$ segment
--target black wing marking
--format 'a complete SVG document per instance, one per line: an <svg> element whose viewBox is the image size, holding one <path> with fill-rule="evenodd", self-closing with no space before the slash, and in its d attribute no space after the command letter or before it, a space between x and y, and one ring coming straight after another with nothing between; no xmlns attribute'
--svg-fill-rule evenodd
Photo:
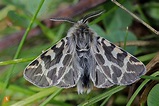
<svg viewBox="0 0 159 106"><path fill-rule="evenodd" d="M27 66L24 72L24 77L30 82L39 87L43 87L56 86L66 88L72 87L76 85L78 80L80 76L80 72L77 72L77 71L72 64L72 63L74 56L73 57L74 52L74 48L75 48L73 43L71 37L65 37L55 45L54 46L43 53L37 58Z"/></svg>
<svg viewBox="0 0 159 106"><path fill-rule="evenodd" d="M113 85L128 85L134 83L135 81L140 79L140 76L146 73L146 70L145 65L136 58L130 54L119 47L113 44L105 39L101 37L96 37L94 40L94 42L92 48L92 53L97 63L97 65L94 73L90 73L93 82L96 87L102 88L109 87ZM98 76L100 77L97 77Z"/></svg>

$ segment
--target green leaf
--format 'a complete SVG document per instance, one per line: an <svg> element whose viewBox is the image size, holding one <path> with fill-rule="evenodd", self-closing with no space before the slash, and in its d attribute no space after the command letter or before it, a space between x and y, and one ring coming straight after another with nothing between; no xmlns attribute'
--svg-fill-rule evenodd
<svg viewBox="0 0 159 106"><path fill-rule="evenodd" d="M149 9L148 7L146 12L153 18L157 20L158 20L159 14L159 3L155 2L152 2L146 5L150 7Z"/></svg>
<svg viewBox="0 0 159 106"><path fill-rule="evenodd" d="M105 18L105 20L103 20L105 28L106 28L108 32L112 32L120 29L125 29L126 27L131 25L133 17L132 19L132 16L131 16L123 10L119 8L116 12L115 10L115 13L113 13ZM128 1L123 4L124 5L131 11L132 9L132 5L131 7L130 1Z"/></svg>
<svg viewBox="0 0 159 106"><path fill-rule="evenodd" d="M30 17L36 12L36 8L38 8L37 4L39 4L40 0L11 0L13 1L9 0L2 0L5 2L9 4L11 4L15 6L26 13L26 15L30 15ZM45 0L45 2L41 8L41 9L38 14L37 18L44 19L51 15L52 15L53 11L55 11L59 5L62 5L60 4L65 3L65 6L67 2L71 2L71 1L55 0Z"/></svg>
<svg viewBox="0 0 159 106"><path fill-rule="evenodd" d="M10 5L6 6L6 7L1 9L0 12L0 20L1 22L3 18L4 19L7 15L8 11L13 10L15 10L15 7Z"/></svg>
<svg viewBox="0 0 159 106"><path fill-rule="evenodd" d="M9 11L8 14L9 19L13 22L11 23L14 24L16 26L20 26L24 28L28 28L26 27L28 26L30 21L26 18L23 16L19 14L14 11Z"/></svg>
<svg viewBox="0 0 159 106"><path fill-rule="evenodd" d="M138 39L136 37L132 32L128 31L128 32L120 30L115 30L117 31L112 31L112 32L108 34L109 35L104 37L110 41L111 42L115 42L113 43L118 42L124 42L125 40L126 33L127 35L128 33L127 37L127 41L135 41ZM126 47L126 49L125 50L132 54L134 54L137 49L137 47L135 46L129 46L131 47Z"/></svg>
<svg viewBox="0 0 159 106"><path fill-rule="evenodd" d="M92 28L94 32L98 33L99 36L104 37L106 36L106 32L104 32L104 30L99 26L95 24L93 25L91 25L90 28Z"/></svg>
<svg viewBox="0 0 159 106"><path fill-rule="evenodd" d="M106 33L102 28L97 25L92 25L90 26L98 35L107 39L111 42L115 42L113 43L120 42L124 42L125 41L125 37L127 34L127 41L133 41L137 40L136 36L131 32L130 31L126 32L126 30L124 31L120 30L112 31L111 33L107 34ZM132 46L130 47L126 47L126 51L127 51L132 54L134 54L137 49L137 47L136 46Z"/></svg>
<svg viewBox="0 0 159 106"><path fill-rule="evenodd" d="M159 84L155 85L149 93L148 96L147 102L148 106L159 106Z"/></svg>

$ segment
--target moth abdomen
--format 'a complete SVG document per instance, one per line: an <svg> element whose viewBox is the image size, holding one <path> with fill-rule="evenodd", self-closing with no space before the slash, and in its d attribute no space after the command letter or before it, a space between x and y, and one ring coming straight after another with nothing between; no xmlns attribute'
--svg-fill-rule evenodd
<svg viewBox="0 0 159 106"><path fill-rule="evenodd" d="M92 88L92 84L90 76L90 72L91 70L90 69L92 68L89 68L93 66L90 66L90 62L92 62L88 59L91 57L89 57L85 55L81 57L79 57L79 64L81 68L82 69L78 71L81 71L81 75L79 80L77 86L81 86L76 88L78 88L78 92L81 93L85 92L89 93Z"/></svg>

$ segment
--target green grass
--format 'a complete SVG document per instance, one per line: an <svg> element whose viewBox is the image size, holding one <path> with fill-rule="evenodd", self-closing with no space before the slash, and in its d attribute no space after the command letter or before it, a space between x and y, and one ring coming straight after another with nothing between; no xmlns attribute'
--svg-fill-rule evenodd
<svg viewBox="0 0 159 106"><path fill-rule="evenodd" d="M131 106L132 103L135 98L143 88L150 80L151 79L145 79L142 83L133 94L129 100L126 106ZM159 71L158 71L154 73L150 76L153 76L154 77L159 75Z"/></svg>
<svg viewBox="0 0 159 106"><path fill-rule="evenodd" d="M25 41L28 34L31 29L34 22L36 18L38 13L40 10L40 9L42 6L45 0L41 0L41 3L40 1L39 6L32 19L31 20L29 25L25 32L19 45L17 50L13 59L17 59L20 53ZM0 97L0 102L1 104L5 95L5 92L7 88L9 85L10 78L15 67L15 65L12 65L12 66L6 77L3 88L2 89L2 93Z"/></svg>

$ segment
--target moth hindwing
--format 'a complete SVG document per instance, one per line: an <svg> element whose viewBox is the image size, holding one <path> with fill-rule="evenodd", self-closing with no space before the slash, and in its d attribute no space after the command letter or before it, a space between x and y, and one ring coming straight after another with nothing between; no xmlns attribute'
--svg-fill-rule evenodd
<svg viewBox="0 0 159 106"><path fill-rule="evenodd" d="M78 93L82 93L86 92L89 93L94 86L100 88L106 88L110 87L114 85L127 85L131 84L140 79L140 76L146 73L145 65L136 58L127 52L107 40L103 38L98 36L95 32L88 27L87 23L87 19L101 14L101 12L97 12L90 15L90 14L86 16L81 20L76 23L70 19L69 20L62 18L57 18L52 20L60 20L69 22L74 23L74 26L70 28L68 32L66 37L61 40L51 48L47 50L38 57L32 62L28 65L24 71L24 77L30 82L39 87L45 87L56 86L64 88L68 88L72 87L77 86Z"/></svg>

